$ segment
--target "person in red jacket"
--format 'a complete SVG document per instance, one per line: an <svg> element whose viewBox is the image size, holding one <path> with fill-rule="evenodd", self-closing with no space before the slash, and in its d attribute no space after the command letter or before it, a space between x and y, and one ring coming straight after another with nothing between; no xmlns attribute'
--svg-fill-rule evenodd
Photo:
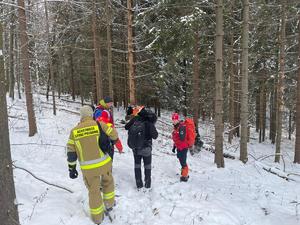
<svg viewBox="0 0 300 225"><path fill-rule="evenodd" d="M181 175L180 180L185 182L188 181L189 175L188 176L189 170L186 160L187 160L187 155L188 149L190 146L188 145L186 131L187 133L186 127L183 122L184 121L180 121L178 113L173 113L172 117L172 121L174 126L174 129L172 133L172 137L174 144L172 151L174 154L177 148L177 157L179 160L181 167Z"/></svg>
<svg viewBox="0 0 300 225"><path fill-rule="evenodd" d="M117 140L109 142L105 142L106 145L105 145L108 152L107 152L112 159L113 159L114 153L114 147L115 145L119 152L119 153L123 153L123 147L121 142L119 138ZM97 123L103 122L104 123L108 126L109 131L113 131L111 130L115 129L114 125L112 124L110 118L107 113L105 113L103 112L101 116L97 118ZM99 145L104 144L100 142L100 140L99 139ZM101 134L104 136L105 136L105 134ZM104 139L103 136L102 139Z"/></svg>

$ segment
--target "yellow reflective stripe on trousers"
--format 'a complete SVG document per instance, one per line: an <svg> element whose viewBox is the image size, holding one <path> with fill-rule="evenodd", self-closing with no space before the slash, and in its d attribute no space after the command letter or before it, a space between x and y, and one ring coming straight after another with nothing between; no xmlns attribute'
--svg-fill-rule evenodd
<svg viewBox="0 0 300 225"><path fill-rule="evenodd" d="M80 162L80 166L82 170L87 170L97 168L102 166L106 164L111 161L111 159L109 155L104 155L104 157L94 160L86 161L82 161Z"/></svg>
<svg viewBox="0 0 300 225"><path fill-rule="evenodd" d="M96 208L90 208L90 211L92 215L97 215L103 213L104 209L104 205L103 203L100 207Z"/></svg>
<svg viewBox="0 0 300 225"><path fill-rule="evenodd" d="M67 143L67 144L74 145L74 140L70 139L69 139Z"/></svg>
<svg viewBox="0 0 300 225"><path fill-rule="evenodd" d="M103 199L106 200L107 200L111 199L115 197L115 192L114 191L109 193L104 193L103 195Z"/></svg>
<svg viewBox="0 0 300 225"><path fill-rule="evenodd" d="M81 146L80 141L75 141L75 144L79 152L80 156L80 161L84 161L83 155L83 151Z"/></svg>

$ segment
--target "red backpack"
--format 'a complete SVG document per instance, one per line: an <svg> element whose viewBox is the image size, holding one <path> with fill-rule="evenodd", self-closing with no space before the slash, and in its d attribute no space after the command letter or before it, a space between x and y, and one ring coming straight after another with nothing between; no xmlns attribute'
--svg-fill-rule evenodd
<svg viewBox="0 0 300 225"><path fill-rule="evenodd" d="M192 147L194 145L196 136L195 127L195 125L193 119L189 118L186 118L184 122L184 123L186 127L186 139L189 147Z"/></svg>

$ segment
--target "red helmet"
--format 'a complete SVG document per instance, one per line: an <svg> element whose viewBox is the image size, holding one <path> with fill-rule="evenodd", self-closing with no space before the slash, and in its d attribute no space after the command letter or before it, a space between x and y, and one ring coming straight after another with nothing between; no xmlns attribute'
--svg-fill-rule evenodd
<svg viewBox="0 0 300 225"><path fill-rule="evenodd" d="M177 113L173 113L172 116L172 120L175 121L179 120L179 114Z"/></svg>

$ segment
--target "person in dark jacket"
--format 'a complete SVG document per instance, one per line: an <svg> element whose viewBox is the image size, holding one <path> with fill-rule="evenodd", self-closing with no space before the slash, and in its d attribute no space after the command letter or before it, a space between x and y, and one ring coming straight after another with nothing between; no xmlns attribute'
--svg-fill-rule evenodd
<svg viewBox="0 0 300 225"><path fill-rule="evenodd" d="M151 173L152 151L152 139L157 139L158 133L155 127L155 123L157 119L156 115L152 112L147 110L143 107L140 107L136 115L125 125L125 129L128 130L134 125L136 121L140 121L140 122L144 123L145 131L144 140L141 148L133 148L134 161L135 165L134 166L136 185L138 189L142 188L144 186L143 184L141 170L141 162L143 158L144 166L145 184L145 188L151 188Z"/></svg>

